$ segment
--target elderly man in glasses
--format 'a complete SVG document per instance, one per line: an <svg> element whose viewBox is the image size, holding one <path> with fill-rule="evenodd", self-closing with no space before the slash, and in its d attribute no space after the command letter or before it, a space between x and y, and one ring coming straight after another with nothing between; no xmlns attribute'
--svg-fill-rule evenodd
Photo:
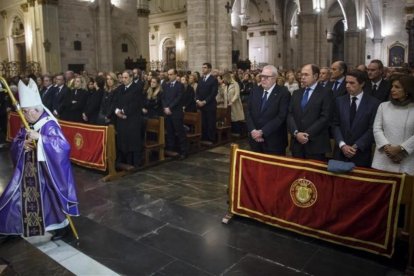
<svg viewBox="0 0 414 276"><path fill-rule="evenodd" d="M264 67L260 75L261 81L261 85L254 88L250 94L248 102L248 108L247 125L249 137L249 143L252 151L278 155L286 155L286 148L288 144L286 120L291 95L285 86L277 86L276 81L278 74L277 68L272 65L269 65Z"/></svg>

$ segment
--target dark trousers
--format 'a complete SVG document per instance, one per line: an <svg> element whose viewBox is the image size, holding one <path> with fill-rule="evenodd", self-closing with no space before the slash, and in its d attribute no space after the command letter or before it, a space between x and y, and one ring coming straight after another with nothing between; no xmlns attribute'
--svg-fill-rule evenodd
<svg viewBox="0 0 414 276"><path fill-rule="evenodd" d="M208 107L208 109L203 109L201 110L202 124L202 140L204 140L209 141L214 143L216 138L216 111L217 107L215 106L210 106L212 107Z"/></svg>
<svg viewBox="0 0 414 276"><path fill-rule="evenodd" d="M255 141L251 138L249 136L249 144L252 151L260 153L270 154L275 155L286 156L286 147L282 149L279 149L269 148L265 142L261 142L259 143Z"/></svg>
<svg viewBox="0 0 414 276"><path fill-rule="evenodd" d="M178 145L180 155L186 155L188 152L188 146L186 138L186 134L184 126L184 122L183 117L178 117L166 116L165 119L165 123L167 132L166 139L166 149L174 151L174 150L177 144Z"/></svg>
<svg viewBox="0 0 414 276"><path fill-rule="evenodd" d="M140 165L142 157L141 152L140 150L134 151L125 152L118 150L117 151L117 155L116 162L117 164L122 163L131 165L135 167L137 167Z"/></svg>
<svg viewBox="0 0 414 276"><path fill-rule="evenodd" d="M325 153L319 153L311 154L304 151L292 152L292 156L298 158L306 159L310 159L322 161L327 161L327 159Z"/></svg>

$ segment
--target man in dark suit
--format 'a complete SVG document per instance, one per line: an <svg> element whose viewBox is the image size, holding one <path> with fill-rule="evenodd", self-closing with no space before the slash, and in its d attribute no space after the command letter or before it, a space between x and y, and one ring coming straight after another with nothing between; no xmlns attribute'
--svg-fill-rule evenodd
<svg viewBox="0 0 414 276"><path fill-rule="evenodd" d="M59 118L61 114L63 103L66 96L70 91L68 87L66 86L65 81L63 74L57 74L55 78L55 87L53 87L55 96L54 94L52 105L52 110L49 110L54 113L52 114Z"/></svg>
<svg viewBox="0 0 414 276"><path fill-rule="evenodd" d="M331 152L331 148L329 134L329 128L332 112L332 95L323 87L317 83L319 76L319 69L316 65L308 64L302 67L301 74L301 83L303 88L297 90L293 93L289 108L288 121L288 129L292 135L291 146L292 156L300 158L322 160L326 160L325 154Z"/></svg>
<svg viewBox="0 0 414 276"><path fill-rule="evenodd" d="M117 164L127 164L136 168L138 167L141 161L142 155L143 140L141 135L142 123L143 122L141 113L144 102L144 95L140 86L133 82L133 74L131 70L125 70L122 74L122 84L115 95L114 105L116 118L116 124L117 137L116 141L117 153Z"/></svg>
<svg viewBox="0 0 414 276"><path fill-rule="evenodd" d="M178 142L179 154L179 159L184 159L187 155L188 149L185 130L184 125L184 115L182 103L182 99L184 91L184 87L182 83L176 81L177 75L177 69L169 69L167 75L168 73L169 82L164 82L162 86L163 92L161 98L162 103L165 116L165 121L167 133L166 146L166 151L172 152L176 147L176 141Z"/></svg>
<svg viewBox="0 0 414 276"><path fill-rule="evenodd" d="M272 64L264 67L260 75L261 79L261 86L254 87L250 94L248 104L247 125L249 136L249 143L252 151L271 154L286 155L286 148L288 144L286 121L290 99L290 94L286 87L276 85L276 79L278 75L277 69Z"/></svg>
<svg viewBox="0 0 414 276"><path fill-rule="evenodd" d="M366 76L364 72L357 70L353 70L346 75L346 87L349 94L335 98L334 116L332 129L336 144L334 152L334 158L343 161L349 161L354 163L358 166L367 167L371 167L372 145L374 141L373 132L373 124L378 106L381 102L376 98L363 92L363 87L366 81Z"/></svg>
<svg viewBox="0 0 414 276"><path fill-rule="evenodd" d="M367 82L364 88L364 92L365 92L375 97L381 101L381 102L388 101L391 88L391 85L389 81L383 78L383 74L384 68L383 64L380 60L374 59L369 63L367 70L368 74L369 82Z"/></svg>
<svg viewBox="0 0 414 276"><path fill-rule="evenodd" d="M56 90L54 89L53 88L52 77L49 75L43 75L42 78L43 87L42 88L40 91L40 93L43 105L49 109L51 111L53 111L53 101L55 94Z"/></svg>
<svg viewBox="0 0 414 276"><path fill-rule="evenodd" d="M333 98L347 94L346 89L345 78L347 71L347 66L345 62L343 61L337 61L331 64L331 77L332 81L327 85L325 87L330 89L332 93Z"/></svg>
<svg viewBox="0 0 414 276"><path fill-rule="evenodd" d="M201 110L202 124L202 139L204 143L210 145L214 143L216 134L216 113L217 107L216 96L218 92L218 82L216 78L211 75L211 71L212 67L210 63L204 63L202 67L202 72L203 76L199 80L196 90L196 101L197 107Z"/></svg>
<svg viewBox="0 0 414 276"><path fill-rule="evenodd" d="M320 69L320 73L319 80L318 80L320 84L324 87L329 87L331 86L330 82L331 76L330 69L327 67L323 67L321 68Z"/></svg>

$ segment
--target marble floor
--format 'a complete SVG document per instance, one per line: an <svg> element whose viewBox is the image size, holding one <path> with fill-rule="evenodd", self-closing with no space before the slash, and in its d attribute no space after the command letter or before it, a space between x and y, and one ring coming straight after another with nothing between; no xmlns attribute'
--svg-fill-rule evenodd
<svg viewBox="0 0 414 276"><path fill-rule="evenodd" d="M399 243L393 260L327 243L272 227L247 219L236 217L227 225L220 222L227 209L226 192L229 173L229 144L193 154L183 161L170 160L109 183L100 182L103 174L74 166L80 204L81 216L74 219L80 238L79 243L70 236L61 241L51 242L49 236L32 239L14 238L0 245L0 275L192 275L385 275L403 275L406 245ZM7 150L0 152L0 194L8 181L12 170Z"/></svg>

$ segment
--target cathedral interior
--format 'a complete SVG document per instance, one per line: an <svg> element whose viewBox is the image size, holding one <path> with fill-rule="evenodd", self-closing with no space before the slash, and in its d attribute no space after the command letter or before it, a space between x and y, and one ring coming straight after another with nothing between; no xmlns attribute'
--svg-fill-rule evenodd
<svg viewBox="0 0 414 276"><path fill-rule="evenodd" d="M183 71L200 70L202 63L209 62L218 70L229 70L248 64L251 69L261 68L268 63L282 69L296 69L307 63L329 66L333 61L343 60L351 67L368 63L373 59L380 59L387 67L400 67L414 62L413 40L414 36L414 0L170 0L0 0L0 75L9 77L23 73L45 74L72 70L76 72L86 71L92 75L98 72L121 71L130 65L141 66L146 70L162 70L173 67ZM220 222L227 211L230 143L213 148L206 148L182 161L171 159L110 182L103 182L101 173L74 165L81 215L73 220L81 238L77 242L71 235L59 241L50 241L50 235L34 238L14 238L0 245L0 275L363 275L403 275L407 261L407 243L397 243L394 256L390 259L308 237L237 216L228 225ZM0 148L0 194L8 183L14 169L8 151ZM249 148L245 140L239 140L241 148Z"/></svg>
<svg viewBox="0 0 414 276"><path fill-rule="evenodd" d="M199 70L202 63L207 61L220 70L230 70L248 60L251 67L258 68L266 64L272 64L280 68L295 69L306 63L328 66L335 60L343 60L351 67L368 63L373 59L381 59L385 66L396 67L412 63L411 43L412 35L413 0L407 0L244 0L225 1L183 0L168 1L156 0L31 0L23 1L5 0L0 2L0 71L4 75L10 75L29 70L34 73L55 73L68 70L79 72L85 70L92 74L101 71L119 71L125 69L126 63L136 62L148 70L160 70L174 67L180 70Z"/></svg>

